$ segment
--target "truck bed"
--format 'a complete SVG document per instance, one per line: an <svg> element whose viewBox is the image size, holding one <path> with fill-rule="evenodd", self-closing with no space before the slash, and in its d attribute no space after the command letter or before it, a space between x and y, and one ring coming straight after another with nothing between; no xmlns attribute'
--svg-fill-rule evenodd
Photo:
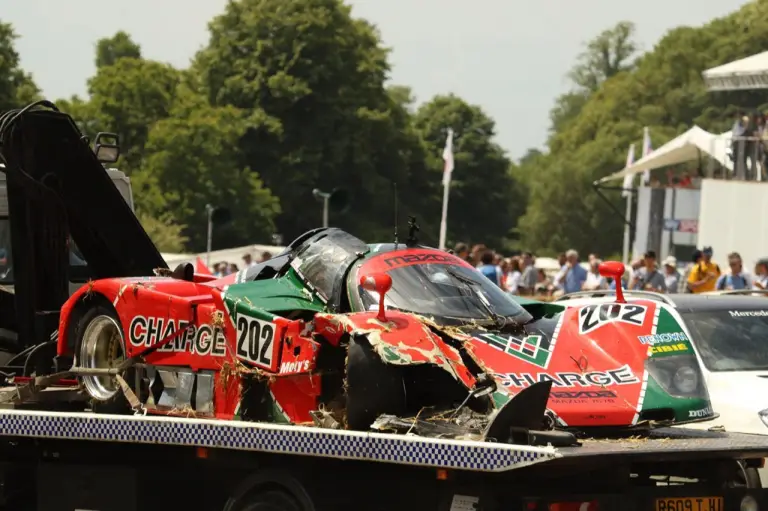
<svg viewBox="0 0 768 511"><path fill-rule="evenodd" d="M9 437L184 446L380 462L481 472L503 472L542 463L560 466L588 461L598 464L615 462L615 455L639 461L651 460L655 461L721 457L732 458L768 458L768 436L753 435L672 428L656 430L650 437L615 440L584 440L581 446L564 448L540 447L472 441L427 438L418 436L328 429L316 427L176 417L99 415L87 412L56 412L9 409L0 411L0 438Z"/></svg>
<svg viewBox="0 0 768 511"><path fill-rule="evenodd" d="M621 439L585 439L579 447L560 448L556 451L561 455L557 463L559 465L573 462L612 463L612 456L621 455L623 459L630 461L678 461L714 458L718 457L748 459L765 457L768 449L768 436L718 431L713 431L673 427L653 430L648 437L633 437Z"/></svg>

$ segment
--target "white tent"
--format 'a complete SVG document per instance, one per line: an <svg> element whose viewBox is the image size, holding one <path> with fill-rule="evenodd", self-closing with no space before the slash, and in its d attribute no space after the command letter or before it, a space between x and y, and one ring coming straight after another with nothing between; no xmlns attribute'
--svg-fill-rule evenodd
<svg viewBox="0 0 768 511"><path fill-rule="evenodd" d="M731 133L727 132L719 135L710 133L695 125L694 127L637 161L633 165L599 180L598 183L623 178L628 175L633 175L663 167L697 161L701 158L702 153L707 154L728 169L732 169L732 163L728 155L730 144Z"/></svg>
<svg viewBox="0 0 768 511"><path fill-rule="evenodd" d="M250 253L254 260L259 260L260 255L264 252L270 252L273 257L282 251L286 248L282 246L254 245L239 247L215 251L211 251L211 265L221 262L235 263L242 268L243 263L242 258L245 253ZM194 264L197 257L200 257L203 262L206 262L207 253L191 254L184 254L162 253L161 255L167 264L172 268L179 264L186 262Z"/></svg>
<svg viewBox="0 0 768 511"><path fill-rule="evenodd" d="M768 51L761 53L703 71L703 78L709 90L714 91L764 89L768 87Z"/></svg>

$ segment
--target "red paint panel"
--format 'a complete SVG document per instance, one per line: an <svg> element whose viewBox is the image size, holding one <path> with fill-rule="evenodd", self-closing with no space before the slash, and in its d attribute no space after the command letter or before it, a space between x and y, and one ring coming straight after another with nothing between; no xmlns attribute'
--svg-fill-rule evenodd
<svg viewBox="0 0 768 511"><path fill-rule="evenodd" d="M611 309L595 310L593 306L568 308L564 311L563 318L548 347L551 351L546 354L527 352L527 356L521 356L518 346L527 345L530 349L539 345L513 336L499 335L492 339L485 338L480 334L466 342L467 350L512 394L537 381L553 380L553 388L548 406L570 426L624 426L632 423L640 398L644 373L644 363L648 356L648 347L637 342L638 336L649 335L652 331L657 304L648 300L628 304L607 304Z"/></svg>
<svg viewBox="0 0 768 511"><path fill-rule="evenodd" d="M432 249L405 249L387 252L372 257L364 261L358 273L360 275L385 272L399 267L430 263L437 264L450 264L460 266L472 267L460 258L446 252L443 252Z"/></svg>

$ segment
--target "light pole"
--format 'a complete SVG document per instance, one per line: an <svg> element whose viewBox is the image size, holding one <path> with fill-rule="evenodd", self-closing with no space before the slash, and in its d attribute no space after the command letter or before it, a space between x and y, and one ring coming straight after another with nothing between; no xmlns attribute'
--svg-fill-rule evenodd
<svg viewBox="0 0 768 511"><path fill-rule="evenodd" d="M332 194L333 193L323 192L317 188L312 191L313 196L319 200L323 200L323 222L322 226L326 228L328 227L329 205L329 200Z"/></svg>
<svg viewBox="0 0 768 511"><path fill-rule="evenodd" d="M206 204L207 218L207 247L206 266L210 269L210 261L212 246L213 222L213 214L215 207L210 204Z"/></svg>

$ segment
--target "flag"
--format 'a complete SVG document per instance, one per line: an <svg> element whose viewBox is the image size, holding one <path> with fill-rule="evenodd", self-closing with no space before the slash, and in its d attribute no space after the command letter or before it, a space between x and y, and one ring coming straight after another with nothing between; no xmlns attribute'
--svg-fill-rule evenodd
<svg viewBox="0 0 768 511"><path fill-rule="evenodd" d="M444 186L448 186L451 180L452 172L454 168L453 141L453 130L449 128L445 146L443 153L444 166L443 183Z"/></svg>
<svg viewBox="0 0 768 511"><path fill-rule="evenodd" d="M622 197L626 197L630 196L632 188L634 178L634 174L629 174L624 177ZM631 144L628 150L627 158L626 160L625 169L631 167L634 162L635 145Z"/></svg>
<svg viewBox="0 0 768 511"><path fill-rule="evenodd" d="M212 273L200 257L198 256L196 259L196 264L195 273L205 275L213 275Z"/></svg>
<svg viewBox="0 0 768 511"><path fill-rule="evenodd" d="M642 157L644 158L650 154L653 150L648 127L645 127L643 137L643 152ZM643 175L643 184L647 185L650 181L650 170L646 170Z"/></svg>

